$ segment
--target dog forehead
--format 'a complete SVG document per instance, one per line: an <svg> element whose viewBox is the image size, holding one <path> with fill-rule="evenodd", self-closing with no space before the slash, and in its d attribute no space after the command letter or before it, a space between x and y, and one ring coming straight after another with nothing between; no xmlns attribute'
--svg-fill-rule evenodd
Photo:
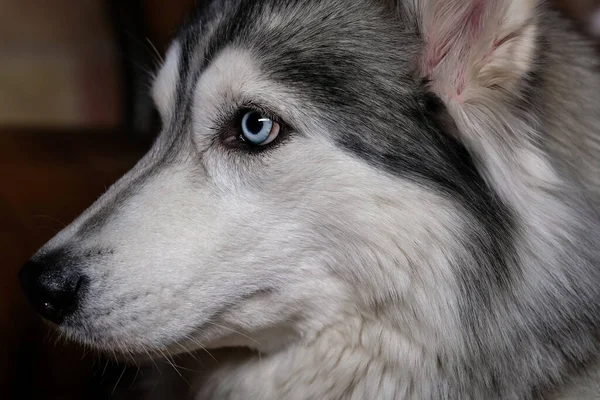
<svg viewBox="0 0 600 400"><path fill-rule="evenodd" d="M403 37L400 21L385 14L379 2L368 0L347 1L333 0L309 0L299 1L266 0L262 1L229 1L220 6L221 12L197 13L181 32L178 38L183 47L181 69L191 69L195 75L207 68L222 50L231 46L250 50L261 63L262 72L276 79L294 82L305 87L324 89L341 88L344 82L341 77L354 82L358 74L365 80L376 75L373 70L384 71L378 64L389 62L388 69L404 70L406 75L409 71L412 50L403 55L402 49L411 49L417 42L415 36Z"/></svg>
<svg viewBox="0 0 600 400"><path fill-rule="evenodd" d="M384 8L375 0L340 1L336 0L317 0L296 1L266 0L261 2L249 1L236 1L228 3L226 12L214 14L210 19L200 20L184 29L181 38L179 109L183 115L198 115L197 99L205 96L208 106L206 116L224 104L235 107L235 101L227 103L226 95L239 95L240 87L257 96L262 83L266 100L282 104L281 89L294 94L287 113L295 111L320 125L319 133L327 135L338 146L376 167L404 178L431 181L433 187L444 186L454 191L456 187L454 173L462 164L470 164L469 157L459 143L441 132L445 127L438 123L447 112L443 105L426 92L422 84L414 75L415 60L422 49L422 43L416 32L405 29L397 18L386 15ZM198 83L204 84L206 91L197 91ZM261 97L247 100L261 102Z"/></svg>
<svg viewBox="0 0 600 400"><path fill-rule="evenodd" d="M254 78L259 78L277 87L290 89L305 106L309 105L331 114L335 107L338 119L343 117L343 112L372 111L366 100L381 99L380 105L394 94L409 99L415 87L411 69L417 37L403 33L400 22L385 15L378 1L360 0L351 2L335 0L317 1L313 0L297 1L266 0L262 1L230 1L221 6L224 11L198 15L181 32L178 41L182 49L179 65L179 94L184 98L178 103L179 108L193 97L192 91L205 74L217 62L221 83L227 85L223 78L227 76L234 91L241 86L248 87ZM232 48L238 53L237 57L230 56ZM223 58L228 58L228 62L222 62Z"/></svg>

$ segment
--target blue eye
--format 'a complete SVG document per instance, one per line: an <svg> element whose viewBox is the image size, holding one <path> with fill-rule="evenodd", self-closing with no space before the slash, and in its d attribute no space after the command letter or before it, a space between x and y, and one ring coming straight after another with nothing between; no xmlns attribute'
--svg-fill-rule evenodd
<svg viewBox="0 0 600 400"><path fill-rule="evenodd" d="M242 139L252 144L262 146L270 143L279 135L280 127L278 123L263 115L255 111L249 111L244 114L241 123L241 131Z"/></svg>

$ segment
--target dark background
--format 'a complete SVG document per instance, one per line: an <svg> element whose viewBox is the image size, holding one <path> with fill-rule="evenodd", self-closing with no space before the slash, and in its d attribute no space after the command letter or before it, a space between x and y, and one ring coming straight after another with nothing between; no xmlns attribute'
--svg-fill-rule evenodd
<svg viewBox="0 0 600 400"><path fill-rule="evenodd" d="M0 207L0 399L82 399L135 398L139 392L135 385L137 369L128 369L74 345L58 341L55 334L30 310L17 284L16 275L19 267L42 245L83 210L138 159L148 147L159 126L148 95L149 79L175 30L194 0L149 0L127 1L85 0L0 0ZM600 9L600 0L556 0L575 20L578 27L585 31L600 33L600 19L594 29L591 21L594 10Z"/></svg>

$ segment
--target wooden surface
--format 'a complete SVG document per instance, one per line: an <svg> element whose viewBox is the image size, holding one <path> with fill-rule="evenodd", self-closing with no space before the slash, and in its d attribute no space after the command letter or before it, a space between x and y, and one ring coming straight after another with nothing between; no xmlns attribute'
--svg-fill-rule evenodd
<svg viewBox="0 0 600 400"><path fill-rule="evenodd" d="M43 244L88 206L113 182L131 167L149 145L121 132L100 132L23 131L0 129L0 252L2 259L0 268L0 399L84 399L102 398L101 388L92 373L107 364L102 359L88 355L72 345L54 344L56 335L51 332L30 309L19 288L16 277L19 267ZM109 379L112 370L105 371Z"/></svg>

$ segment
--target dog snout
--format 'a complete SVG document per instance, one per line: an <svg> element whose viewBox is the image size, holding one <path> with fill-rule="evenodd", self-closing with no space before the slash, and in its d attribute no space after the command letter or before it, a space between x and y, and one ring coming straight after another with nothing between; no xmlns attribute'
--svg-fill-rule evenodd
<svg viewBox="0 0 600 400"><path fill-rule="evenodd" d="M62 323L64 319L75 311L85 289L87 280L78 270L76 260L64 251L54 251L43 255L33 258L22 267L19 273L19 279L26 296L33 307L42 317L56 324Z"/></svg>

